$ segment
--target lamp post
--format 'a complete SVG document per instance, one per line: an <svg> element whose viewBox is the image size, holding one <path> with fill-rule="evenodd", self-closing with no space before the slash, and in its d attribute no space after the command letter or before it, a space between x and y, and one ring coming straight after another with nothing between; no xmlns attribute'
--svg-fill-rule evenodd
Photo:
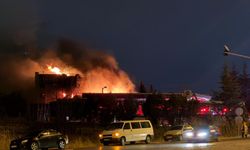
<svg viewBox="0 0 250 150"><path fill-rule="evenodd" d="M105 88L107 88L107 86L104 86L102 89L102 93L103 93Z"/></svg>
<svg viewBox="0 0 250 150"><path fill-rule="evenodd" d="M236 53L231 51L231 49L228 49L230 48L226 45L224 45L224 56L226 56L231 55L236 56L247 59L250 59L250 56L243 55L239 54Z"/></svg>

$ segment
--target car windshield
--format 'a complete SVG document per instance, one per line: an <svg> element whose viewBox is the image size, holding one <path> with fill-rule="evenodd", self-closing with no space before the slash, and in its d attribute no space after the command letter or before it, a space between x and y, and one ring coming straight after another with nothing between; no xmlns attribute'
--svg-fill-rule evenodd
<svg viewBox="0 0 250 150"><path fill-rule="evenodd" d="M201 130L201 129L208 130L209 129L209 125L202 125L198 126L195 126L194 129Z"/></svg>
<svg viewBox="0 0 250 150"><path fill-rule="evenodd" d="M106 129L108 130L121 129L124 123L122 122L118 123L111 123Z"/></svg>
<svg viewBox="0 0 250 150"><path fill-rule="evenodd" d="M181 130L182 128L182 126L173 126L173 128L172 126L170 130Z"/></svg>

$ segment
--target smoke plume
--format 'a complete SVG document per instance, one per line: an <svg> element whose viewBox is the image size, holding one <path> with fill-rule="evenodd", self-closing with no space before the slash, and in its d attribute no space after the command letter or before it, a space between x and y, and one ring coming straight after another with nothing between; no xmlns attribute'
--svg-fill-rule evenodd
<svg viewBox="0 0 250 150"><path fill-rule="evenodd" d="M7 0L2 0L0 3L0 16L1 20L0 29L0 63L1 61L0 70L0 92L9 92L14 90L29 91L34 89L34 80L35 72L44 73L51 73L48 69L48 65L58 67L64 72L66 72L72 75L79 74L82 78L80 92L110 92L114 93L121 92L135 92L135 86L126 73L120 69L116 60L113 56L104 52L94 50L84 45L65 39L58 40L57 43L53 43L55 47L51 49L42 49L37 47L45 47L48 45L40 45L37 43L42 43L39 38L38 34L40 21L36 11L36 6L34 1L30 0L21 0L23 1L15 0L11 1Z"/></svg>
<svg viewBox="0 0 250 150"><path fill-rule="evenodd" d="M2 84L1 89L29 89L34 87L34 72L47 73L51 73L48 69L48 65L57 67L61 69L63 73L72 75L79 74L82 78L80 88L80 92L85 92L98 93L103 92L120 93L133 92L135 91L135 87L133 83L128 76L124 71L120 69L114 57L106 53L86 48L86 46L77 43L69 40L64 39L58 41L57 48L53 49L49 49L37 51L31 51L34 53L31 54L26 51L27 48L19 47L12 46L12 48L23 49L23 54L7 53L1 54L0 58L4 65L0 66L1 71L0 76L0 80ZM104 86L105 90L103 91Z"/></svg>

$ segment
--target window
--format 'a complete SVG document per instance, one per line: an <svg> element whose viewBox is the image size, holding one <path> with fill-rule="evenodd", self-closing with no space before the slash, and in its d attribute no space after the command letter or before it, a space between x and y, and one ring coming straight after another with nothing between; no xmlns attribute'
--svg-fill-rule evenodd
<svg viewBox="0 0 250 150"><path fill-rule="evenodd" d="M40 138L41 137L49 136L50 134L50 132L48 131L44 131L40 134Z"/></svg>
<svg viewBox="0 0 250 150"><path fill-rule="evenodd" d="M151 127L149 123L150 122L141 122L141 127L144 128L150 128Z"/></svg>
<svg viewBox="0 0 250 150"><path fill-rule="evenodd" d="M131 129L130 124L129 123L125 123L123 130L124 129Z"/></svg>
<svg viewBox="0 0 250 150"><path fill-rule="evenodd" d="M140 126L139 122L133 122L131 123L132 129L136 129L140 128Z"/></svg>

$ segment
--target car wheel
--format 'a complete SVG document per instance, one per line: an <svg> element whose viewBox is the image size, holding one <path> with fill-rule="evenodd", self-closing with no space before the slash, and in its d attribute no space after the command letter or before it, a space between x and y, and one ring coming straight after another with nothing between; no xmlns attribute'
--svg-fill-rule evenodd
<svg viewBox="0 0 250 150"><path fill-rule="evenodd" d="M38 150L39 148L39 146L37 142L32 142L30 146L30 149L33 150Z"/></svg>
<svg viewBox="0 0 250 150"><path fill-rule="evenodd" d="M64 140L60 140L58 143L58 149L64 149L66 144Z"/></svg>
<svg viewBox="0 0 250 150"><path fill-rule="evenodd" d="M105 146L108 146L109 144L109 142L103 142L104 147Z"/></svg>
<svg viewBox="0 0 250 150"><path fill-rule="evenodd" d="M120 141L120 145L123 146L124 146L126 141L125 137L121 137Z"/></svg>
<svg viewBox="0 0 250 150"><path fill-rule="evenodd" d="M148 135L147 134L145 141L146 144L149 144L151 141L151 137Z"/></svg>

